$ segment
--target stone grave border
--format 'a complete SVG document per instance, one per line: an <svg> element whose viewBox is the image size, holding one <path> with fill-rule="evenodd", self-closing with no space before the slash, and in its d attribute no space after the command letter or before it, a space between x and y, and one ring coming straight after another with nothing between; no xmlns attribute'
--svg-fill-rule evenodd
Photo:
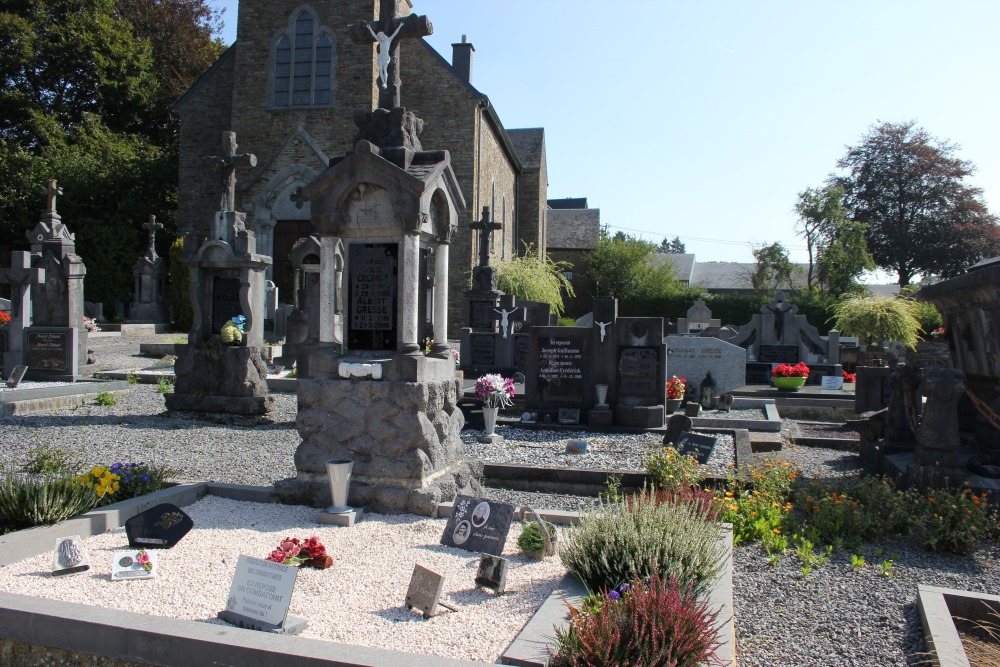
<svg viewBox="0 0 1000 667"><path fill-rule="evenodd" d="M737 397L733 401L732 409L762 409L765 413L765 419L761 420L739 419L729 419L705 417L692 417L692 426L701 429L745 429L749 431L776 432L780 431L782 426L781 416L773 399L752 399Z"/></svg>
<svg viewBox="0 0 1000 667"><path fill-rule="evenodd" d="M163 378L175 379L176 375L172 371L168 372L164 371L160 372L144 370L118 370L114 371L102 371L95 373L95 377L107 380L127 380L129 376L134 377L139 384L156 384ZM276 393L297 393L297 379L293 377L281 377L269 376L266 380L269 391Z"/></svg>
<svg viewBox="0 0 1000 667"><path fill-rule="evenodd" d="M316 667L397 667L402 664L414 667L484 667L490 663L454 659L280 635L194 621L167 618L0 592L0 650L21 648L26 645L43 647L61 660L96 655L145 664L252 664L262 667L287 667L289 659ZM182 483L147 495L103 507L53 526L30 528L0 537L0 566L50 551L55 538L78 533L83 539L123 526L126 520L164 501L184 507L208 495L250 502L273 502L273 488L209 482ZM551 645L554 624L567 622L566 602L579 603L587 593L581 583L568 573L499 659L499 664L544 667L548 664L546 648ZM725 554L725 569L709 594L709 608L725 619L718 632L722 644L715 655L726 665L735 665L735 630L732 581L733 573L732 525L721 523L719 543ZM578 520L578 512L552 511L539 513L544 520L565 526ZM452 502L438 505L437 518L450 516ZM523 510L517 509L513 518L520 521Z"/></svg>
<svg viewBox="0 0 1000 667"><path fill-rule="evenodd" d="M966 667L970 665L954 622L954 618L959 617L975 621L997 620L986 617L990 609L996 614L1000 615L1000 596L974 592L918 584L918 606L925 640L929 651L942 667Z"/></svg>
<svg viewBox="0 0 1000 667"><path fill-rule="evenodd" d="M123 391L129 388L128 381L80 379L75 382L51 387L37 387L0 392L0 416L5 417L25 414L34 411L71 407L83 401L96 399L97 393L111 391Z"/></svg>

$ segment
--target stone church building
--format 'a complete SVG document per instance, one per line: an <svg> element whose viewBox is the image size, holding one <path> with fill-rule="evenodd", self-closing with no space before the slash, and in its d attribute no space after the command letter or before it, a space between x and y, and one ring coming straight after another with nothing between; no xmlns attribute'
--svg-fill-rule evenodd
<svg viewBox="0 0 1000 667"><path fill-rule="evenodd" d="M218 206L218 187L201 157L218 154L221 132L235 130L240 153L255 153L258 164L238 171L236 209L247 212L246 226L255 230L258 252L274 257L268 277L279 286L282 302L292 301L289 253L297 240L311 234L310 206L299 191L328 166L329 159L350 149L357 131L353 118L356 109L370 110L378 105L376 44L351 41L348 24L379 19L379 0L240 0L236 41L174 106L180 118L179 232L207 229ZM524 241L543 251L546 247L547 182L544 129L506 129L489 99L471 81L474 47L463 38L453 45L450 62L422 39L400 40L401 104L425 121L420 140L426 150L448 150L467 206L450 248L449 320L451 335L468 322L468 307L461 295L466 291L477 242L468 226L490 205L493 220L503 223L492 244L502 258L519 251ZM414 11L409 0L397 1L398 16Z"/></svg>

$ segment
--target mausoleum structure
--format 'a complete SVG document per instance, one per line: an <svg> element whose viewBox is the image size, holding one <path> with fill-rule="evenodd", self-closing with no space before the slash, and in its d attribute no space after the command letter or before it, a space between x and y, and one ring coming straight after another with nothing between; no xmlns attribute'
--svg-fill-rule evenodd
<svg viewBox="0 0 1000 667"><path fill-rule="evenodd" d="M297 477L277 484L278 492L286 501L326 505L330 502L325 463L334 459L354 461L349 503L390 512L434 513L437 503L478 491L477 467L466 462L459 434L465 420L458 406L461 387L447 340L449 243L465 204L447 151L424 151L419 142L422 121L400 106L398 90L398 39L418 38L431 33L430 21L420 16L395 17L393 1L382 2L382 20L353 26L350 33L360 39L373 34L379 43L379 79L383 89L378 109L359 111L354 118L360 130L351 153L331 159L330 167L302 190L311 207L311 218L319 245L319 343L298 346L298 429L303 440L295 454ZM429 337L437 342L426 356L423 341Z"/></svg>

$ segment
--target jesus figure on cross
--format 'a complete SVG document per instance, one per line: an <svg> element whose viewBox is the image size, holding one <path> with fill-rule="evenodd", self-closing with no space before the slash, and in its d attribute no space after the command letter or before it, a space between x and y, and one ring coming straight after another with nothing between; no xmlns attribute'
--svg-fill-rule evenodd
<svg viewBox="0 0 1000 667"><path fill-rule="evenodd" d="M391 36L387 36L384 32L380 31L376 34L369 24L368 31L378 43L378 52L377 63L379 68L382 84L381 86L384 90L388 85L388 68L391 61L391 42L397 36L403 25L400 22Z"/></svg>

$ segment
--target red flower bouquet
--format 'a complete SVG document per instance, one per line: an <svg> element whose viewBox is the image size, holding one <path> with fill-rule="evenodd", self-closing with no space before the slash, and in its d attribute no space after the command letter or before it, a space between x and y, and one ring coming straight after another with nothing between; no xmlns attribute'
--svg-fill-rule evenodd
<svg viewBox="0 0 1000 667"><path fill-rule="evenodd" d="M846 371L842 371L843 383L856 383L856 374L850 373Z"/></svg>
<svg viewBox="0 0 1000 667"><path fill-rule="evenodd" d="M11 323L11 318L10 314L6 311L0 311L0 326L7 326Z"/></svg>
<svg viewBox="0 0 1000 667"><path fill-rule="evenodd" d="M673 375L666 383L666 395L667 399L683 399L686 387L686 378Z"/></svg>
<svg viewBox="0 0 1000 667"><path fill-rule="evenodd" d="M810 372L809 367L803 362L799 362L795 365L785 364L778 364L772 371L773 377L808 377Z"/></svg>
<svg viewBox="0 0 1000 667"><path fill-rule="evenodd" d="M333 562L332 557L327 554L324 546L315 535L305 540L297 538L287 537L281 541L277 549L273 550L267 559L274 562L299 567L307 566L322 569L329 568Z"/></svg>

